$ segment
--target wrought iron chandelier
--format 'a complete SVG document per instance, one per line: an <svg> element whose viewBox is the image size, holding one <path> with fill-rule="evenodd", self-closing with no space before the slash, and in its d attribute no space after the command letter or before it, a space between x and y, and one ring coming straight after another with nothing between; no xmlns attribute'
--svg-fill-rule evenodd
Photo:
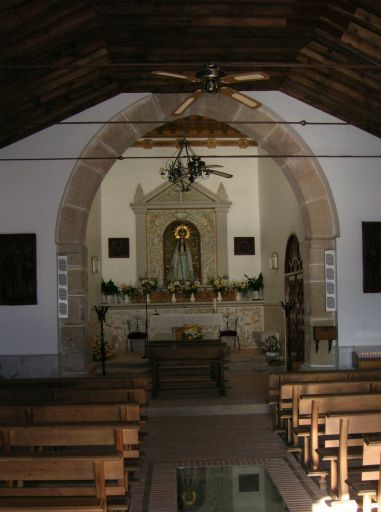
<svg viewBox="0 0 381 512"><path fill-rule="evenodd" d="M189 141L184 138L180 142L180 146L178 152L171 160L167 161L166 165L159 170L162 179L168 179L169 182L176 184L180 187L183 192L189 191L192 184L199 178L208 179L210 172L205 163L192 149Z"/></svg>
<svg viewBox="0 0 381 512"><path fill-rule="evenodd" d="M220 165L206 165L205 163L192 149L189 141L184 138L180 141L180 146L177 154L162 167L159 172L162 179L166 179L170 182L179 186L182 192L186 192L190 190L192 184L199 178L205 179L209 178L210 173L229 178L233 175L211 169L213 167L223 167Z"/></svg>

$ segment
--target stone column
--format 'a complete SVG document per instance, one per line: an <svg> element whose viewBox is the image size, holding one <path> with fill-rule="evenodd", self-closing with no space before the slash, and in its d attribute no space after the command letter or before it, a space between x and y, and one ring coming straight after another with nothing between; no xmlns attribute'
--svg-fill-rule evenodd
<svg viewBox="0 0 381 512"><path fill-rule="evenodd" d="M230 206L216 206L216 227L217 237L216 244L217 268L217 272L219 276L228 275L228 262L227 239L227 213Z"/></svg>

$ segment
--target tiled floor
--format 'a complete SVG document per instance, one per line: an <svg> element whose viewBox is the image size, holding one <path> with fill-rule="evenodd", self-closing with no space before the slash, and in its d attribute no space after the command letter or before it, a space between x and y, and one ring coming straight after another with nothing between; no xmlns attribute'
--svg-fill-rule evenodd
<svg viewBox="0 0 381 512"><path fill-rule="evenodd" d="M130 512L177 512L175 470L178 465L208 465L249 464L261 461L265 464L291 512L312 512L314 502L323 497L315 483L310 480L291 455L286 452L284 443L273 431L273 420L271 412L265 402L265 392L267 388L268 369L266 363L258 352L247 349L233 354L228 377L231 386L226 397L221 397L215 392L207 394L200 390L196 394L182 393L182 397L161 393L156 400L151 400L148 410L148 417L142 449L144 453L143 462L139 483L133 485Z"/></svg>

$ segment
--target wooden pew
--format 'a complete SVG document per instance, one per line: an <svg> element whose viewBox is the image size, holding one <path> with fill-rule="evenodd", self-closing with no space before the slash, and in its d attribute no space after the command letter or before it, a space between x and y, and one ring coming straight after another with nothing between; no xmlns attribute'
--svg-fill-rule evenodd
<svg viewBox="0 0 381 512"><path fill-rule="evenodd" d="M366 380L364 381L329 381L313 382L309 381L298 383L289 383L281 385L279 402L278 407L278 416L281 421L286 421L287 442L292 443L292 428L298 423L298 401L300 396L325 394L362 393L381 393L381 380L377 381L373 380ZM294 447L297 443L297 440L294 436Z"/></svg>
<svg viewBox="0 0 381 512"><path fill-rule="evenodd" d="M289 372L269 373L269 380L267 402L275 404L279 401L280 389L282 383L287 383L309 381L351 381L368 380L372 379L377 380L381 380L381 370L374 369L372 370L325 370L307 371Z"/></svg>
<svg viewBox="0 0 381 512"><path fill-rule="evenodd" d="M148 401L147 392L144 387L136 388L127 388L121 389L117 388L103 389L87 389L77 388L73 389L63 388L32 388L26 389L20 389L16 388L0 389L0 403L53 402L110 402L135 401L145 407Z"/></svg>
<svg viewBox="0 0 381 512"><path fill-rule="evenodd" d="M100 377L92 376L42 378L0 379L0 390L5 389L22 389L37 388L41 389L46 388L61 388L101 389L120 388L118 389L128 388L143 387L150 390L151 385L150 374L145 375L138 375L104 376Z"/></svg>
<svg viewBox="0 0 381 512"><path fill-rule="evenodd" d="M362 411L350 413L329 413L325 418L325 432L321 439L324 443L324 447L320 445L317 449L320 461L328 461L330 464L330 482L331 492L336 493L340 500L348 491L346 481L348 474L349 461L357 461L362 459L363 451L362 449L364 438L370 434L377 435L381 433L381 412L373 412Z"/></svg>
<svg viewBox="0 0 381 512"><path fill-rule="evenodd" d="M0 511L11 510L30 510L32 506L37 510L65 510L102 511L106 510L107 496L116 496L127 511L127 502L124 465L122 454L113 449L106 449L95 454L83 453L42 453L36 452L32 454L17 453L6 456L0 456L0 481L4 484L0 486ZM34 481L34 485L29 484Z"/></svg>
<svg viewBox="0 0 381 512"><path fill-rule="evenodd" d="M14 424L0 425L0 454L9 454L13 449L28 448L48 449L52 447L56 448L102 446L116 447L114 448L123 453L124 459L139 459L140 431L140 425L136 423L111 422L76 423L66 423L32 424L26 425Z"/></svg>
<svg viewBox="0 0 381 512"><path fill-rule="evenodd" d="M352 475L350 475L346 482L358 498L362 498L362 512L371 512L372 508L372 501L374 500L377 504L378 511L381 511L381 439L370 439L364 438L363 449L362 466Z"/></svg>
<svg viewBox="0 0 381 512"><path fill-rule="evenodd" d="M189 388L190 386L204 388L216 387L223 396L226 393L224 372L225 368L225 353L228 353L228 347L214 346L201 346L193 347L190 342L187 346L166 348L149 346L149 358L151 363L152 373L152 396L156 398L158 390L163 389L178 389Z"/></svg>
<svg viewBox="0 0 381 512"><path fill-rule="evenodd" d="M140 412L140 405L136 402L98 403L64 403L56 404L52 403L36 404L20 404L16 405L0 403L0 423L8 422L11 423L24 423L79 422L86 423L93 422L106 421L144 422Z"/></svg>
<svg viewBox="0 0 381 512"><path fill-rule="evenodd" d="M308 461L311 465L313 471L318 469L319 459L317 451L319 435L319 422L324 423L325 416L330 413L358 411L381 411L381 394L375 393L356 393L358 394L324 395L316 395L300 396L298 410L299 408L298 425L295 426L296 430L300 425L307 426L310 432L310 457Z"/></svg>

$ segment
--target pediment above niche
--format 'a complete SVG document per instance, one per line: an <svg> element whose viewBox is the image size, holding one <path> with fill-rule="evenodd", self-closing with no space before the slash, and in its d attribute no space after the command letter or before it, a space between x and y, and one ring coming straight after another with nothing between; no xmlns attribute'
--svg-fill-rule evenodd
<svg viewBox="0 0 381 512"><path fill-rule="evenodd" d="M140 184L136 188L134 201L131 205L132 208L145 206L150 208L155 207L167 207L175 204L182 207L201 207L210 206L208 207L230 206L231 204L228 198L225 188L222 183L219 186L217 194L199 184L193 184L191 190L187 192L182 192L180 188L175 184L165 183L157 187L145 195Z"/></svg>

